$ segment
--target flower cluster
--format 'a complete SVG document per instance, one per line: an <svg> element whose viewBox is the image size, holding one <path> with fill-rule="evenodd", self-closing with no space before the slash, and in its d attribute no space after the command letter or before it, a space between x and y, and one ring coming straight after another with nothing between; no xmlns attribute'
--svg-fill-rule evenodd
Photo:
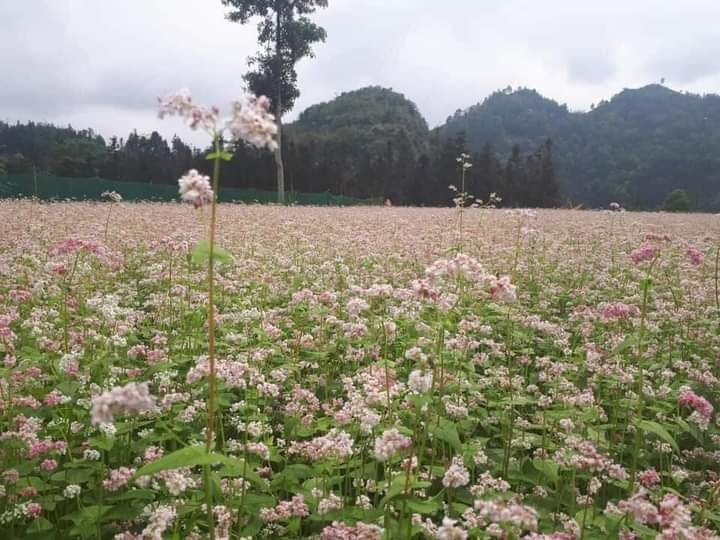
<svg viewBox="0 0 720 540"><path fill-rule="evenodd" d="M131 383L124 386L114 388L97 396L92 399L91 421L95 425L112 423L114 419L114 415L121 414L136 414L154 410L156 406L155 398L150 394L148 384L146 383Z"/></svg>
<svg viewBox="0 0 720 540"><path fill-rule="evenodd" d="M190 203L197 209L210 203L214 197L214 193L210 183L210 177L200 174L197 170L192 169L178 180L180 197L184 201Z"/></svg>

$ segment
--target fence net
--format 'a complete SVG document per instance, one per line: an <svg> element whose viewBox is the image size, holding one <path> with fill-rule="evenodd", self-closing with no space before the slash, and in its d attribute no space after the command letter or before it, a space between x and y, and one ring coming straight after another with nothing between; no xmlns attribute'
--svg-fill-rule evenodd
<svg viewBox="0 0 720 540"><path fill-rule="evenodd" d="M127 201L169 201L178 199L177 185L116 181L96 177L86 178L77 178L61 177L44 173L0 175L0 198L13 198L34 197L44 200L100 200L104 191L116 191ZM345 206L382 203L381 199L362 199L341 195L335 195L328 192L316 193L286 192L286 202L291 204L329 206ZM219 198L223 202L270 203L277 202L277 192L257 189L221 188Z"/></svg>

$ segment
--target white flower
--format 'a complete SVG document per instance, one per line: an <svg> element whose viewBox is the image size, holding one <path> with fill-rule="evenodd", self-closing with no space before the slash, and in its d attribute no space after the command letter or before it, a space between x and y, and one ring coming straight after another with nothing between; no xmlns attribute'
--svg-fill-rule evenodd
<svg viewBox="0 0 720 540"><path fill-rule="evenodd" d="M82 489L78 484L72 484L65 487L63 491L63 496L66 498L71 499L76 497L80 494Z"/></svg>
<svg viewBox="0 0 720 540"><path fill-rule="evenodd" d="M98 461L101 457L101 455L99 451L92 449L86 449L83 454L83 458L86 460L91 461Z"/></svg>
<svg viewBox="0 0 720 540"><path fill-rule="evenodd" d="M192 129L202 128L209 133L215 134L219 111L216 107L209 107L192 104L192 98L188 89L182 89L164 98L159 98L159 118L163 119L166 116L179 116L186 120Z"/></svg>
<svg viewBox="0 0 720 540"><path fill-rule="evenodd" d="M409 448L412 444L412 440L408 437L400 433L395 427L391 429L387 430L379 437L375 439L374 448L374 454L377 459L381 461L386 461L398 452L398 451Z"/></svg>
<svg viewBox="0 0 720 540"><path fill-rule="evenodd" d="M442 480L443 486L450 488L457 488L468 484L470 480L470 476L468 470L465 468L462 457L456 456L452 459L452 463L446 472Z"/></svg>
<svg viewBox="0 0 720 540"><path fill-rule="evenodd" d="M410 373L408 380L408 388L415 392L422 393L429 391L432 387L433 377L432 373L425 374L420 370L415 370Z"/></svg>
<svg viewBox="0 0 720 540"><path fill-rule="evenodd" d="M191 203L195 208L199 208L209 203L213 200L214 194L210 182L210 177L199 174L197 170L191 169L182 177L178 180L179 188L179 192L183 201Z"/></svg>
<svg viewBox="0 0 720 540"><path fill-rule="evenodd" d="M172 507L168 505L159 505L156 509L146 508L146 511L151 512L149 523L142 532L142 538L150 540L162 540L165 532L176 518L176 510Z"/></svg>
<svg viewBox="0 0 720 540"><path fill-rule="evenodd" d="M113 420L113 415L118 413L129 414L134 414L155 409L155 399L149 392L147 383L136 383L132 382L122 387L116 387L92 399L91 422L96 425L112 424Z"/></svg>
<svg viewBox="0 0 720 540"><path fill-rule="evenodd" d="M115 203L121 202L123 200L121 195L117 192L113 190L114 191L104 191L101 195L101 197Z"/></svg>
<svg viewBox="0 0 720 540"><path fill-rule="evenodd" d="M278 146L275 138L277 134L277 126L274 115L269 112L270 102L268 98L264 96L257 97L252 95L247 95L233 103L233 111L232 118L228 121L227 126L235 139L241 140L260 148L267 148L274 151Z"/></svg>

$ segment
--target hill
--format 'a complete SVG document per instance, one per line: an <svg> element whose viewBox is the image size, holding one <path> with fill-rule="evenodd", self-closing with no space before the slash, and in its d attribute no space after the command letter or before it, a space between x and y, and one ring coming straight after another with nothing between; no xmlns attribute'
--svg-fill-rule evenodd
<svg viewBox="0 0 720 540"><path fill-rule="evenodd" d="M609 200L617 200L631 207L653 208L661 204L666 195L675 189L686 189L698 208L717 210L720 206L720 95L703 96L677 92L660 85L651 85L638 89L626 89L586 113L569 112L567 107L528 89L496 92L482 102L452 116L435 131L444 141L464 132L469 151L479 152L488 142L501 154L508 154L514 145L527 150L548 137L554 141L555 161L564 196L593 206L604 206Z"/></svg>
<svg viewBox="0 0 720 540"><path fill-rule="evenodd" d="M342 194L351 194L361 197L388 196L394 199L404 199L407 186L412 180L411 176L420 158L430 152L428 125L414 103L401 94L386 88L373 86L342 94L332 101L315 105L302 112L296 121L287 127L290 147L288 153L289 166L301 186L310 191L337 190Z"/></svg>

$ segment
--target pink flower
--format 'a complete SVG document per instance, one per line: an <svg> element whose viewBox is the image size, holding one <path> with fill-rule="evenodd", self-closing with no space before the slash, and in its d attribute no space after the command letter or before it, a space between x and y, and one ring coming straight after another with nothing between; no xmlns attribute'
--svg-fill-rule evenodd
<svg viewBox="0 0 720 540"><path fill-rule="evenodd" d="M637 307L620 302L601 304L601 315L603 319L607 321L614 320L626 320L640 312Z"/></svg>
<svg viewBox="0 0 720 540"><path fill-rule="evenodd" d="M630 256L634 264L639 264L645 261L653 260L659 253L659 248L649 243L645 243L640 247L632 252Z"/></svg>
<svg viewBox="0 0 720 540"><path fill-rule="evenodd" d="M325 527L322 531L320 536L320 540L381 540L383 531L379 526L368 524L361 522L357 522L353 527L340 522L335 521L330 525Z"/></svg>
<svg viewBox="0 0 720 540"><path fill-rule="evenodd" d="M703 397L698 395L691 390L685 390L679 395L678 402L680 406L687 406L695 410L704 418L709 419L712 415L714 411L714 407L708 400Z"/></svg>
<svg viewBox="0 0 720 540"><path fill-rule="evenodd" d="M50 255L58 255L73 254L79 251L85 251L99 256L103 256L107 253L105 247L94 241L79 239L68 239L53 246L50 251Z"/></svg>
<svg viewBox="0 0 720 540"><path fill-rule="evenodd" d="M57 461L53 459L46 459L40 464L40 468L45 471L52 471L56 469L58 465Z"/></svg>
<svg viewBox="0 0 720 540"><path fill-rule="evenodd" d="M310 460L315 461L323 459L342 459L349 458L353 453L353 440L351 436L343 431L334 428L325 435L317 437L309 441L304 441L300 442L296 441L291 442L288 452L290 454L299 454Z"/></svg>
<svg viewBox="0 0 720 540"><path fill-rule="evenodd" d="M33 519L39 517L42 513L42 507L39 503L31 502L33 503L28 503L24 510L25 515L29 518Z"/></svg>
<svg viewBox="0 0 720 540"><path fill-rule="evenodd" d="M302 495L296 495L289 501L282 501L273 508L264 508L260 509L260 518L266 522L272 522L285 521L293 517L305 517L309 515L309 510Z"/></svg>
<svg viewBox="0 0 720 540"><path fill-rule="evenodd" d="M687 249L686 256L687 258L692 265L697 266L702 265L704 258L704 253L695 247L691 246Z"/></svg>
<svg viewBox="0 0 720 540"><path fill-rule="evenodd" d="M120 468L111 470L107 479L103 480L103 487L108 491L112 492L117 491L126 485L134 475L136 471L134 468L120 467Z"/></svg>
<svg viewBox="0 0 720 540"><path fill-rule="evenodd" d="M651 468L643 471L638 474L638 480L644 487L649 488L659 484L661 482L661 478L655 469Z"/></svg>
<svg viewBox="0 0 720 540"><path fill-rule="evenodd" d="M194 105L190 93L189 89L182 89L174 94L170 94L164 98L159 98L159 108L158 115L160 119L170 116L178 116L184 119L192 129L196 129L201 128L210 133L215 133L218 119L219 111L217 107L209 107L201 105Z"/></svg>
<svg viewBox="0 0 720 540"><path fill-rule="evenodd" d="M43 403L48 406L54 406L62 403L63 394L59 390L54 390L48 394L43 398Z"/></svg>

